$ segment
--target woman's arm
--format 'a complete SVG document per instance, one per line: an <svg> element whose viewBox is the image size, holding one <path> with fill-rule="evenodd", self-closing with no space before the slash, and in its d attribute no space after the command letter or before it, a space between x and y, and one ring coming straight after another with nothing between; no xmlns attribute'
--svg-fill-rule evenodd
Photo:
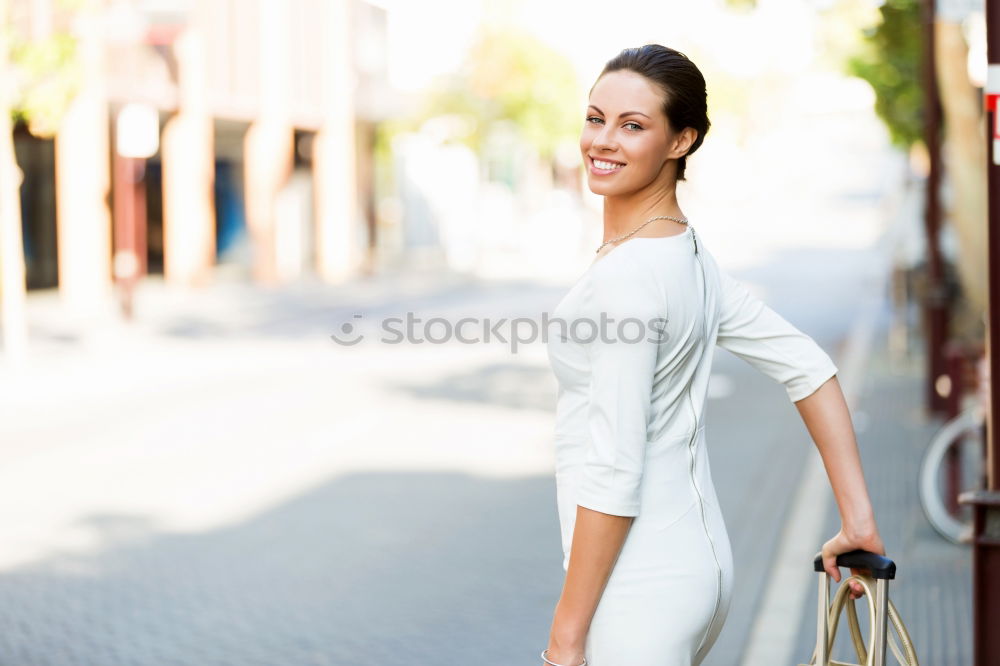
<svg viewBox="0 0 1000 666"><path fill-rule="evenodd" d="M884 555L884 548L879 537L865 483L850 415L837 376L837 368L826 352L810 337L795 327L749 291L747 285L719 269L722 298L717 343L748 362L763 373L783 384L790 400L796 405L820 453L840 511L842 527L838 534L824 544L822 551L825 569L835 581L840 582L840 572L836 564L836 555L859 548ZM860 587L852 584L851 598L859 598ZM852 575L864 571L852 568Z"/></svg>
<svg viewBox="0 0 1000 666"><path fill-rule="evenodd" d="M808 396L794 403L818 449L831 484L841 518L841 532L823 546L824 567L836 582L840 581L840 572L836 564L836 555L858 548L885 555L884 547L878 532L865 480L852 422L846 401L837 377L833 376ZM852 598L860 596L861 586L853 585ZM852 573L860 572L852 568Z"/></svg>
<svg viewBox="0 0 1000 666"><path fill-rule="evenodd" d="M583 661L586 638L590 624L633 521L641 509L641 487L649 425L652 413L652 392L663 340L661 296L640 263L618 265L599 261L584 278L582 319L588 317L598 333L585 347L590 370L586 424L586 444L574 493L576 514L564 588L554 613L549 644L549 660L561 665L578 666ZM635 327L621 326L628 318L649 323L653 330L642 330L637 338Z"/></svg>
<svg viewBox="0 0 1000 666"><path fill-rule="evenodd" d="M561 596L556 607L548 645L548 656L551 661L569 666L576 666L583 662L586 635L607 581L626 538L634 517L607 514L578 505L576 519L567 572Z"/></svg>

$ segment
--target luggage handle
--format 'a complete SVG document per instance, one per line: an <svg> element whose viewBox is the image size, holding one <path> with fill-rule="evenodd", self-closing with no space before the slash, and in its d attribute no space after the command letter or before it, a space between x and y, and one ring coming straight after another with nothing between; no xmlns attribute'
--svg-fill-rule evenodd
<svg viewBox="0 0 1000 666"><path fill-rule="evenodd" d="M896 566L893 560L887 557L861 549L857 549L837 555L836 562L838 567L870 569L872 578L890 580L895 578ZM814 557L814 572L823 572L822 551Z"/></svg>

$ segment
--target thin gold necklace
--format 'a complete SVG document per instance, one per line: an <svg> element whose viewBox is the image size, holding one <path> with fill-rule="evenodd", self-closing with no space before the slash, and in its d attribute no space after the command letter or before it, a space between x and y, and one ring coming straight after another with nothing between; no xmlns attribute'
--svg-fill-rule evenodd
<svg viewBox="0 0 1000 666"><path fill-rule="evenodd" d="M627 238L651 222L658 219L668 219L682 223L688 224L688 220L686 218L682 219L666 215L662 215L651 218L631 231L618 237L606 241L598 247L595 253L599 253L602 248L606 245Z"/></svg>

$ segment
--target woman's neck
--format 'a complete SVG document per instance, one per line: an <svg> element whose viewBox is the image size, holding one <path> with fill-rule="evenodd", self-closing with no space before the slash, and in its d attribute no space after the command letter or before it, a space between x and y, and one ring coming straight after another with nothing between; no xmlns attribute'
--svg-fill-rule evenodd
<svg viewBox="0 0 1000 666"><path fill-rule="evenodd" d="M670 189L653 198L627 198L606 196L604 202L604 241L618 237L631 231L653 217L665 215L686 219L678 204L675 191ZM658 235L657 230L673 229L678 223L665 219L650 222L637 233L641 235Z"/></svg>

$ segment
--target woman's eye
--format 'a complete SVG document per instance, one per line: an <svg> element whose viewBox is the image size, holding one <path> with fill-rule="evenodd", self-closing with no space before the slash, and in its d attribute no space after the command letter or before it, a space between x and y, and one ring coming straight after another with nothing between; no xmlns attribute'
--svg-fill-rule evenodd
<svg viewBox="0 0 1000 666"><path fill-rule="evenodd" d="M631 131L635 131L642 130L642 126L635 122L627 122L624 126L629 128ZM589 123L601 123L604 121L600 117L594 116L588 116L585 120Z"/></svg>

